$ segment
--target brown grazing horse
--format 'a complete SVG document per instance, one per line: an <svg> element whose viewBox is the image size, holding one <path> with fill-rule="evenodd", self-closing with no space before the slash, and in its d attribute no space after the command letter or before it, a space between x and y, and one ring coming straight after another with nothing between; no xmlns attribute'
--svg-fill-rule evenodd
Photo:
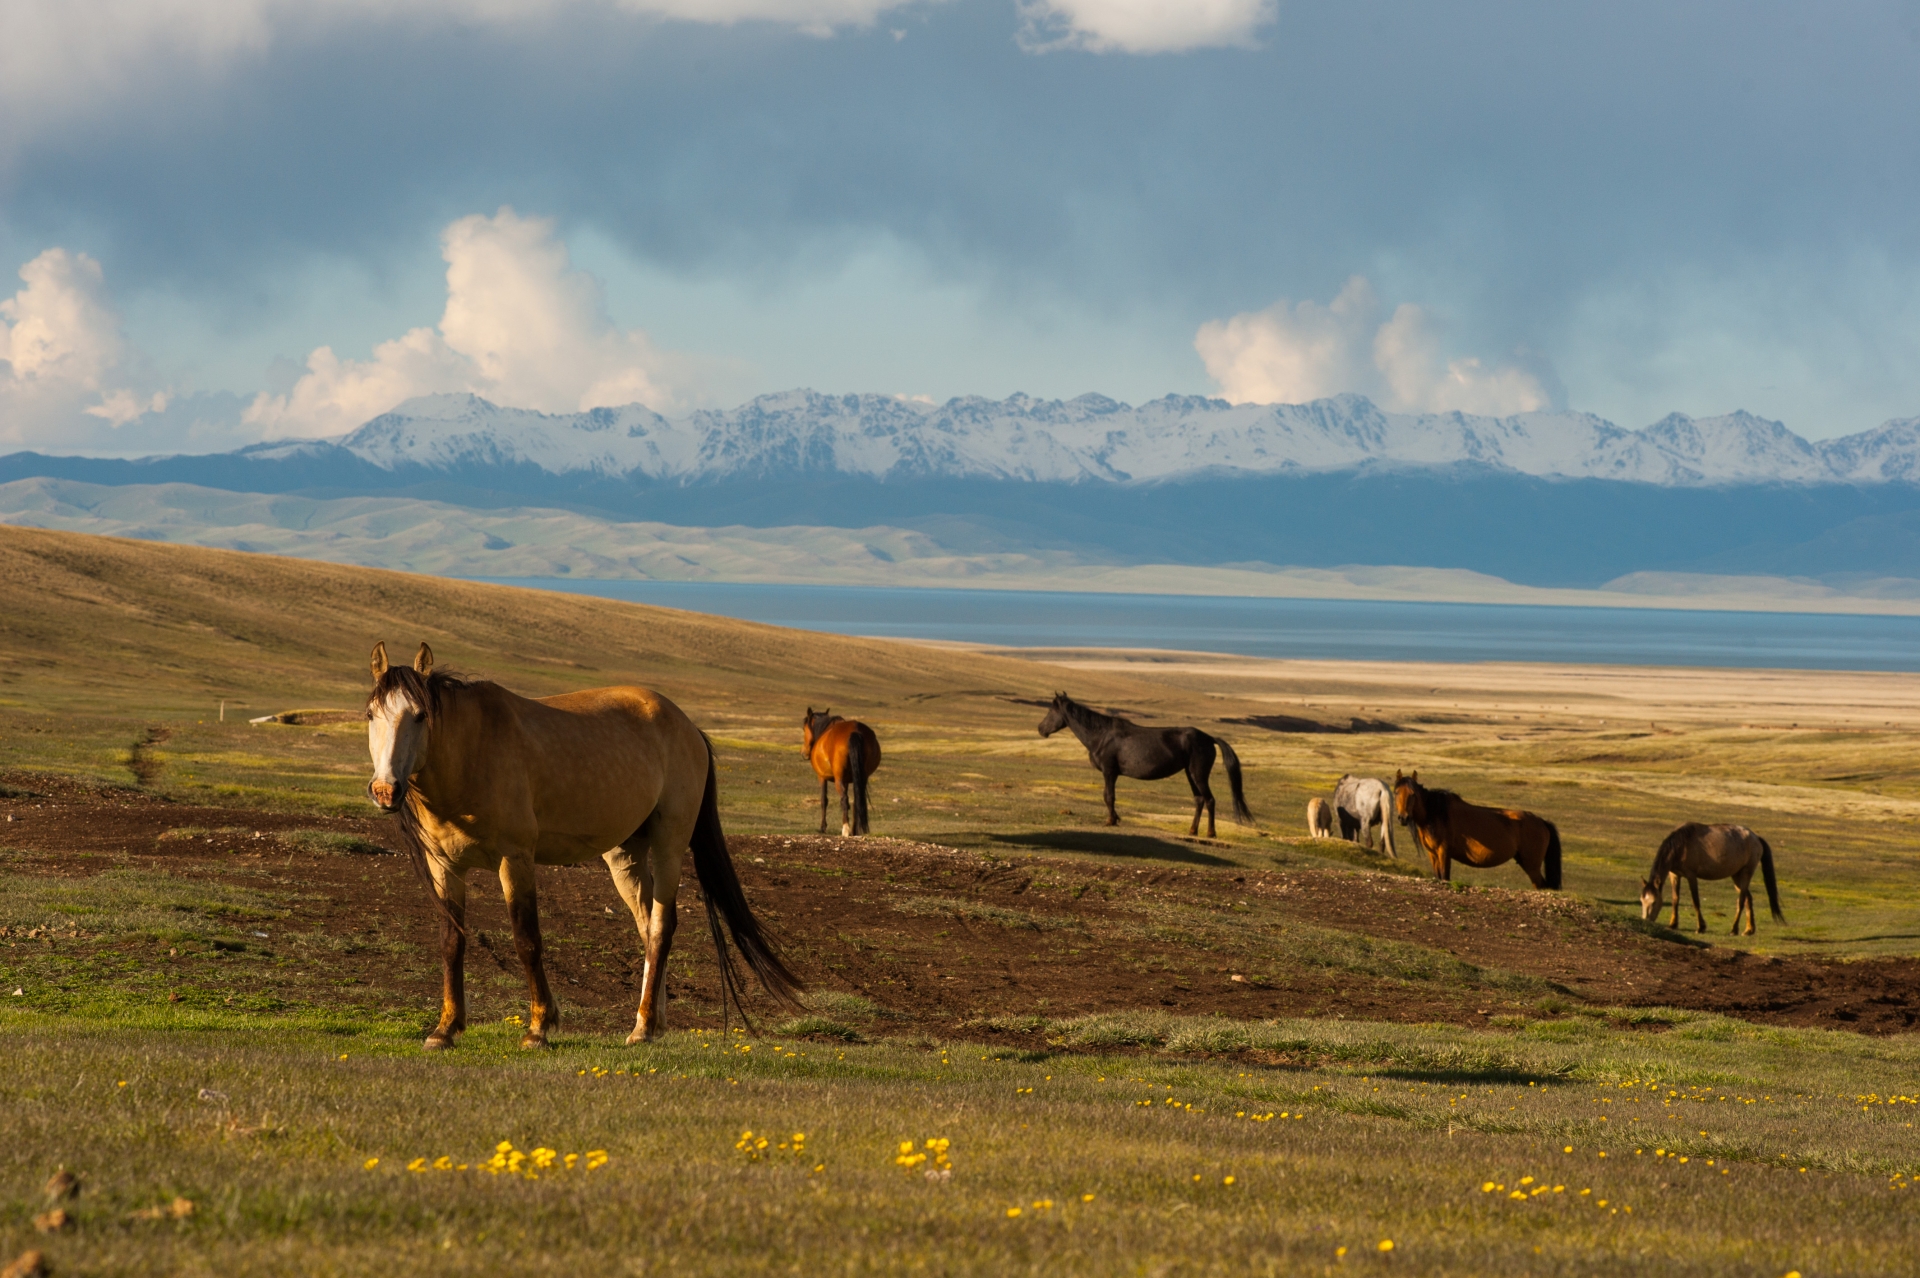
<svg viewBox="0 0 1920 1278"><path fill-rule="evenodd" d="M1685 877L1692 896L1699 932L1707 931L1698 891L1698 879L1733 879L1739 895L1732 930L1738 935L1743 911L1747 922L1746 935L1755 932L1754 900L1749 885L1755 868L1761 871L1774 920L1785 923L1780 907L1771 849L1766 840L1739 825L1711 825L1689 822L1675 829L1663 840L1641 889L1643 920L1652 920L1660 909L1663 886L1671 879L1673 888L1672 929L1679 927L1680 903L1679 880Z"/></svg>
<svg viewBox="0 0 1920 1278"><path fill-rule="evenodd" d="M838 783L841 807L841 835L870 834L868 794L868 780L880 765L881 751L876 733L865 723L832 715L829 710L816 711L809 707L803 720L803 750L821 783L820 834L827 834L829 783Z"/></svg>
<svg viewBox="0 0 1920 1278"><path fill-rule="evenodd" d="M631 1044L658 1036L683 856L690 847L718 956L723 1014L730 996L738 1006L740 976L723 934L722 921L748 966L775 1000L792 1005L800 988L748 906L730 859L718 812L715 768L709 742L680 709L659 694L635 687L613 687L527 700L491 682L471 681L434 670L431 650L422 644L411 668L390 665L382 642L370 654L373 685L366 708L373 773L367 793L382 810L397 814L407 850L431 889L442 920L443 1002L439 1023L424 1041L428 1050L450 1047L467 1025L464 980L466 872L478 869L498 874L531 999L524 1048L544 1046L558 1019L546 974L535 894L535 865L574 865L600 856L639 927L646 964Z"/></svg>
<svg viewBox="0 0 1920 1278"><path fill-rule="evenodd" d="M1091 764L1102 773L1109 827L1119 824L1115 802L1115 789L1118 776L1154 781L1185 772L1195 804L1189 836L1197 835L1202 812L1207 818L1207 837L1216 837L1215 802L1209 779L1217 753L1227 773L1235 819L1249 826L1254 820L1244 800L1241 766L1230 744L1195 727L1145 728L1117 716L1099 713L1061 692L1055 695L1037 731L1046 738L1065 727L1086 747Z"/></svg>
<svg viewBox="0 0 1920 1278"><path fill-rule="evenodd" d="M1490 868L1514 859L1536 888L1557 889L1561 887L1561 842L1555 825L1529 811L1490 809L1465 802L1456 793L1420 786L1416 772L1406 777L1397 772L1393 792L1395 813L1402 824L1408 826L1428 853L1436 877L1450 881L1452 863L1456 860L1477 868Z"/></svg>

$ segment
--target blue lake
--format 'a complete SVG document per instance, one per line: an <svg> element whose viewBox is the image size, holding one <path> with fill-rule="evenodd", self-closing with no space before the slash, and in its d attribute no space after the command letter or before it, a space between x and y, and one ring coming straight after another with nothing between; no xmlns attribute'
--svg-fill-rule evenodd
<svg viewBox="0 0 1920 1278"><path fill-rule="evenodd" d="M610 598L798 628L854 635L947 640L1027 648L1152 648L1270 657L1463 662L1504 661L1683 666L1920 671L1920 617L1181 596L979 590L697 583L533 578L496 580L503 584Z"/></svg>

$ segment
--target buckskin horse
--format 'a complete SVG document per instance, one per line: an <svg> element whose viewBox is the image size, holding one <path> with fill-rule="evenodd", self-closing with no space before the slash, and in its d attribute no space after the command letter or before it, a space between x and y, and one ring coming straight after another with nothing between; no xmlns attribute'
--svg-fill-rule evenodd
<svg viewBox="0 0 1920 1278"><path fill-rule="evenodd" d="M1421 786L1416 771L1410 777L1397 773L1393 791L1395 812L1402 824L1410 827L1421 845L1428 851L1435 877L1450 881L1452 864L1456 860L1477 868L1490 868L1515 860L1536 888L1557 889L1561 887L1561 842L1555 825L1531 812L1489 808L1468 803L1453 792Z"/></svg>
<svg viewBox="0 0 1920 1278"><path fill-rule="evenodd" d="M1195 804L1189 835L1196 835L1203 810L1207 819L1207 838L1216 836L1215 801L1209 778L1217 751L1227 770L1235 820L1248 825L1254 820L1244 801L1240 763L1228 743L1195 727L1144 728L1123 718L1095 711L1058 692L1037 730L1044 739L1065 727L1087 748L1092 765L1102 773L1108 826L1119 824L1115 803L1115 787L1118 776L1154 781L1185 771Z"/></svg>
<svg viewBox="0 0 1920 1278"><path fill-rule="evenodd" d="M842 836L870 834L868 792L868 780L880 765L881 753L877 734L865 723L832 715L829 710L816 711L809 707L803 720L803 749L821 784L820 834L827 834L829 783L839 786Z"/></svg>
<svg viewBox="0 0 1920 1278"><path fill-rule="evenodd" d="M600 856L637 923L646 964L631 1045L659 1035L683 856L690 848L717 953L723 1013L730 997L738 1007L741 978L724 933L774 1000L792 1007L800 987L749 907L728 852L717 808L717 781L710 743L678 707L657 693L635 687L609 687L529 700L490 682L467 680L433 668L433 653L423 643L411 667L390 665L383 642L372 649L366 714L373 771L367 794L383 810L397 815L406 850L430 889L442 921L443 997L439 1022L423 1043L429 1051L450 1047L467 1026L464 981L466 872L480 868L498 873L531 1004L522 1048L543 1047L559 1020L545 971L535 889L535 865L574 865Z"/></svg>
<svg viewBox="0 0 1920 1278"><path fill-rule="evenodd" d="M1660 910L1663 887L1671 877L1673 890L1671 928L1678 929L1680 912L1679 880L1685 878L1690 889L1699 933L1707 930L1700 904L1698 881L1732 878L1739 893L1731 932L1738 935L1743 911L1747 920L1746 935L1755 932L1754 900L1749 886L1755 869L1759 868L1768 894L1771 914L1776 921L1785 922L1780 906L1771 849L1766 840L1740 825L1708 825L1691 822L1679 826L1662 841L1641 889L1642 920L1652 920Z"/></svg>

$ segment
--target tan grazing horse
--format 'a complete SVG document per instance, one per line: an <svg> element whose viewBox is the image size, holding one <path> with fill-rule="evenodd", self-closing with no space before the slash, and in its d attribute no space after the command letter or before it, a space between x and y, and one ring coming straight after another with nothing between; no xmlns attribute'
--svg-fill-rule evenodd
<svg viewBox="0 0 1920 1278"><path fill-rule="evenodd" d="M827 834L829 783L838 783L841 805L841 835L870 834L868 780L880 765L881 753L877 735L867 724L833 715L827 710L815 711L809 707L803 720L803 749L821 784L821 807L820 834Z"/></svg>
<svg viewBox="0 0 1920 1278"><path fill-rule="evenodd" d="M1420 786L1416 772L1407 777L1396 772L1393 794L1395 811L1402 824L1409 826L1429 854L1435 876L1450 881L1452 863L1457 860L1477 868L1488 868L1516 860L1536 888L1557 889L1561 887L1561 845L1556 826L1531 812L1488 808L1468 803L1452 792Z"/></svg>
<svg viewBox="0 0 1920 1278"><path fill-rule="evenodd" d="M1760 869L1769 899L1772 917L1783 924L1771 850L1766 840L1739 825L1711 825L1689 822L1678 827L1663 840L1641 889L1642 920L1652 920L1661 908L1662 888L1672 879L1673 897L1671 928L1678 929L1680 910L1679 880L1685 878L1690 889L1699 932L1707 931L1698 890L1698 880L1733 879L1739 893L1732 931L1738 935L1743 911L1747 922L1746 935L1755 932L1754 900L1749 885L1755 868Z"/></svg>
<svg viewBox="0 0 1920 1278"><path fill-rule="evenodd" d="M558 1019L545 971L535 891L535 865L571 865L602 857L638 926L645 952L643 984L631 1045L658 1035L683 857L690 847L719 960L723 1015L730 996L738 1006L740 978L721 925L770 996L789 1005L800 987L751 912L731 862L718 814L716 774L709 743L682 711L665 697L637 687L613 687L527 700L491 682L470 681L433 669L432 651L423 643L411 667L389 665L383 642L372 650L367 716L373 773L367 793L382 810L396 814L415 867L429 883L442 918L443 1002L439 1023L424 1041L428 1050L450 1047L467 1025L464 980L466 872L478 869L498 874L531 999L524 1048L544 1046Z"/></svg>
<svg viewBox="0 0 1920 1278"><path fill-rule="evenodd" d="M1307 808L1307 820L1310 839L1332 838L1332 810L1325 800L1317 796L1310 799Z"/></svg>

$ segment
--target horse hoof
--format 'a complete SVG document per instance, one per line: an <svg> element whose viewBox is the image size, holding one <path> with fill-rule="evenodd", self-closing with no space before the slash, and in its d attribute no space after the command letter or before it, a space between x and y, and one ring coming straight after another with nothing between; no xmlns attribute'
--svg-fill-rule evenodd
<svg viewBox="0 0 1920 1278"><path fill-rule="evenodd" d="M451 1048L455 1041L453 1036L436 1033L428 1036L423 1043L423 1051L439 1051Z"/></svg>
<svg viewBox="0 0 1920 1278"><path fill-rule="evenodd" d="M522 1050L530 1050L543 1049L549 1046L547 1039L544 1035L537 1035L530 1032L522 1038L519 1045Z"/></svg>
<svg viewBox="0 0 1920 1278"><path fill-rule="evenodd" d="M850 837L853 833L851 825L843 823L841 830L841 837Z"/></svg>

